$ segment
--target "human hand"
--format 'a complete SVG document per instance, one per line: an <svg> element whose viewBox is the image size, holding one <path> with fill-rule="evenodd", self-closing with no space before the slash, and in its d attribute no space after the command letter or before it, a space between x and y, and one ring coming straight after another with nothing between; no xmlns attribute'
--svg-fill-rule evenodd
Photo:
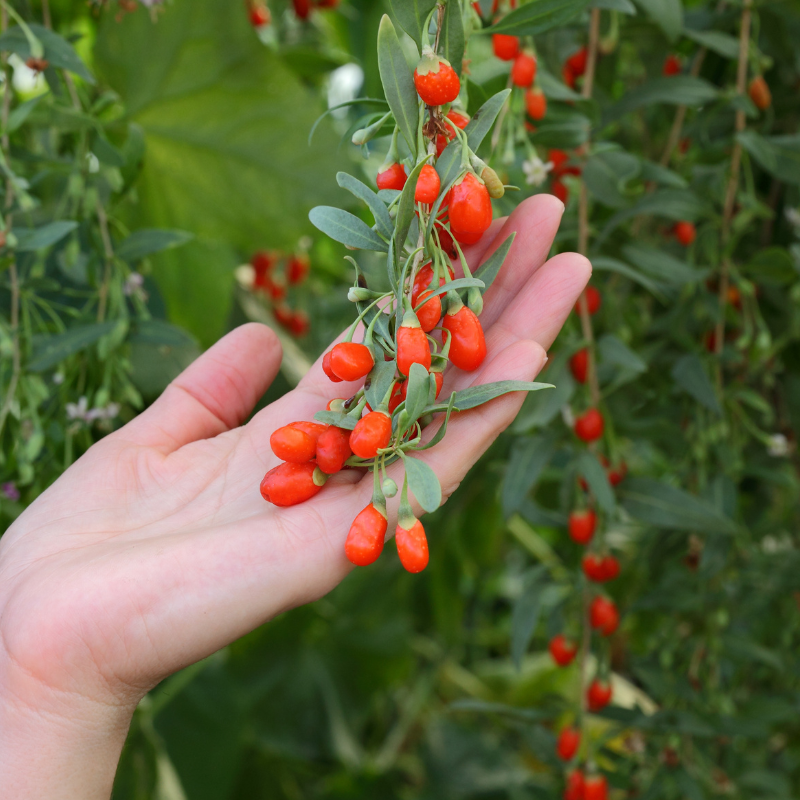
<svg viewBox="0 0 800 800"><path fill-rule="evenodd" d="M309 419L333 397L353 394L357 384L331 384L317 362L298 387L241 426L278 371L281 349L270 329L253 323L233 331L192 364L147 411L94 446L19 517L0 542L0 774L15 789L14 798L106 797L130 716L143 695L167 675L209 655L283 611L322 596L338 584L352 567L344 556L344 542L353 517L371 500L372 476L349 470L334 476L314 500L288 509L265 504L257 488L263 474L278 463L268 444L271 432L293 420ZM541 194L522 203L507 220L496 220L481 242L466 251L475 268L515 229L518 234L501 273L487 293L483 320L489 356L475 373L446 372L443 397L466 386L507 379L532 380L544 364L546 352L588 280L591 268L585 257L565 253L545 262L563 212L561 202ZM493 440L512 421L525 395L517 392L452 418L445 441L419 455L438 475L446 499ZM431 437L441 421L436 421L425 435Z"/></svg>

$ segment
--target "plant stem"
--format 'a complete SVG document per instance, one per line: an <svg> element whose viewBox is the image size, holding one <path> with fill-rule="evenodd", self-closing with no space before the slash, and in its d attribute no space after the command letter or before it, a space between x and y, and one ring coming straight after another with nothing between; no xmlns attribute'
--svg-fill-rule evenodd
<svg viewBox="0 0 800 800"><path fill-rule="evenodd" d="M681 134L687 111L687 106L683 105L677 108L676 112L666 145L660 161L661 166L667 167L680 140ZM707 49L702 46L696 55L690 71L691 77L698 77L707 53Z"/></svg>
<svg viewBox="0 0 800 800"><path fill-rule="evenodd" d="M109 287L114 256L113 248L109 232L107 215L99 199L97 199L96 210L104 252L104 267L103 280L99 291L98 310L97 318L99 323L104 321L106 313Z"/></svg>

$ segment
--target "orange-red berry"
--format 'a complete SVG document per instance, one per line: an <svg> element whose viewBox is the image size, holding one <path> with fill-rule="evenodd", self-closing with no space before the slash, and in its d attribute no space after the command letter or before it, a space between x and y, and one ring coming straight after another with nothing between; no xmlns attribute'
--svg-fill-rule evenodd
<svg viewBox="0 0 800 800"><path fill-rule="evenodd" d="M342 380L353 381L364 377L370 372L374 365L374 358L372 352L366 345L349 342L342 342L335 345L331 350L330 367L333 373Z"/></svg>
<svg viewBox="0 0 800 800"><path fill-rule="evenodd" d="M437 56L424 56L414 71L414 83L417 91L423 102L430 106L438 106L452 102L457 98L460 91L460 80L454 69L447 61Z"/></svg>
<svg viewBox="0 0 800 800"><path fill-rule="evenodd" d="M607 800L608 796L608 785L606 777L602 775L592 775L586 778L583 797L583 800Z"/></svg>
<svg viewBox="0 0 800 800"><path fill-rule="evenodd" d="M688 221L680 221L675 224L673 230L675 236L679 243L685 247L687 247L695 241L696 235L696 229L694 224Z"/></svg>
<svg viewBox="0 0 800 800"><path fill-rule="evenodd" d="M350 431L331 425L324 432L320 434L316 442L315 452L317 464L322 471L327 474L333 474L340 471L352 453L349 443Z"/></svg>
<svg viewBox="0 0 800 800"><path fill-rule="evenodd" d="M526 91L525 97L526 109L529 116L535 120L540 120L545 117L547 108L547 101L545 96L541 89L536 88L532 88Z"/></svg>
<svg viewBox="0 0 800 800"><path fill-rule="evenodd" d="M586 70L588 59L588 49L584 46L570 56L566 61L566 62L573 74L577 77L583 76Z"/></svg>
<svg viewBox="0 0 800 800"><path fill-rule="evenodd" d="M557 740L556 752L559 758L565 761L571 761L579 749L581 736L577 729L570 727L566 727L560 733Z"/></svg>
<svg viewBox="0 0 800 800"><path fill-rule="evenodd" d="M301 463L307 462L314 458L316 446L316 442L313 436L292 425L287 425L273 432L270 438L270 446L276 456L286 462Z"/></svg>
<svg viewBox="0 0 800 800"><path fill-rule="evenodd" d="M580 770L574 770L568 775L563 796L564 800L584 800L585 782L584 773Z"/></svg>
<svg viewBox="0 0 800 800"><path fill-rule="evenodd" d="M399 522L396 528L395 537L399 557L404 568L411 573L418 573L425 569L429 560L428 544L422 523L416 519L411 528L407 530Z"/></svg>
<svg viewBox="0 0 800 800"><path fill-rule="evenodd" d="M595 531L597 518L595 512L591 509L577 510L571 512L568 519L568 530L570 538L577 543L584 545L588 544L591 540Z"/></svg>
<svg viewBox="0 0 800 800"><path fill-rule="evenodd" d="M587 692L588 706L591 711L598 711L608 705L612 697L612 688L609 683L595 679L590 685Z"/></svg>
<svg viewBox="0 0 800 800"><path fill-rule="evenodd" d="M569 363L571 372L576 381L582 384L586 382L588 373L589 359L588 349L584 348L575 353L570 359Z"/></svg>
<svg viewBox="0 0 800 800"><path fill-rule="evenodd" d="M556 664L562 667L568 666L575 659L578 649L577 644L569 640L562 634L558 634L550 640L548 647L550 653Z"/></svg>
<svg viewBox="0 0 800 800"><path fill-rule="evenodd" d="M278 506L285 507L301 503L313 497L321 490L323 483L317 484L314 480L316 464L312 461L301 464L286 462L267 472L260 485L261 494L264 499Z"/></svg>
<svg viewBox="0 0 800 800"><path fill-rule="evenodd" d="M420 171L415 189L415 202L419 203L430 204L434 203L438 197L441 186L440 178L436 170L433 166L426 164Z"/></svg>
<svg viewBox="0 0 800 800"><path fill-rule="evenodd" d="M383 549L388 523L385 515L371 503L357 515L350 528L345 545L345 553L349 561L357 566L367 566L377 560Z"/></svg>
<svg viewBox="0 0 800 800"><path fill-rule="evenodd" d="M486 357L487 351L483 329L477 316L466 306L462 306L456 313L451 314L449 310L444 319L443 327L446 332L445 342L450 341L449 359L459 369L470 371L477 369Z"/></svg>
<svg viewBox="0 0 800 800"><path fill-rule="evenodd" d="M452 235L459 242L463 244L473 244L479 241L491 224L493 214L490 196L486 187L473 173L468 172L459 183L452 188L448 194L447 201L449 222Z"/></svg>
<svg viewBox="0 0 800 800"><path fill-rule="evenodd" d="M502 34L494 34L492 38L493 50L496 57L505 61L511 61L517 56L520 46L519 38L515 36Z"/></svg>
<svg viewBox="0 0 800 800"><path fill-rule="evenodd" d="M604 428L604 420L600 411L594 408L591 408L582 415L576 419L574 429L576 435L585 442L590 442L598 439L602 436Z"/></svg>
<svg viewBox="0 0 800 800"><path fill-rule="evenodd" d="M593 600L590 606L590 622L592 627L600 631L603 636L609 636L615 632L619 624L619 613L614 602L601 596L597 596Z"/></svg>
<svg viewBox="0 0 800 800"><path fill-rule="evenodd" d="M431 362L431 352L425 331L419 326L410 326L403 323L397 331L397 369L404 375L408 376L412 364L417 363L421 364L426 370L430 370Z"/></svg>
<svg viewBox="0 0 800 800"><path fill-rule="evenodd" d="M350 435L349 443L352 452L361 458L374 458L379 450L387 447L391 439L392 423L388 415L380 411L372 411L359 421Z"/></svg>
<svg viewBox="0 0 800 800"><path fill-rule="evenodd" d="M585 288L584 293L586 298L588 313L593 316L600 309L602 302L602 298L600 292L596 287L590 285ZM576 313L580 314L580 300L575 306Z"/></svg>
<svg viewBox="0 0 800 800"><path fill-rule="evenodd" d="M772 104L772 97L771 92L763 76L759 75L752 79L748 88L748 93L752 101L759 110L766 110Z"/></svg>
<svg viewBox="0 0 800 800"><path fill-rule="evenodd" d="M377 173L376 182L378 189L383 189L402 190L405 184L407 177L403 165L399 163L394 163Z"/></svg>
<svg viewBox="0 0 800 800"><path fill-rule="evenodd" d="M677 75L682 72L682 64L680 58L674 54L669 54L665 59L662 69L662 74L668 77Z"/></svg>
<svg viewBox="0 0 800 800"><path fill-rule="evenodd" d="M537 63L536 58L531 52L523 51L516 56L512 65L511 72L511 79L513 84L518 87L527 88L531 87L535 79L537 68Z"/></svg>

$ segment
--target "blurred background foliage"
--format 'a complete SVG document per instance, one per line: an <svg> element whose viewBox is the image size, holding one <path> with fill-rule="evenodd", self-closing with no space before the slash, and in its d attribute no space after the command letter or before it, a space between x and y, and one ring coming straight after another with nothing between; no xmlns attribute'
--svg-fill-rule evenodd
<svg viewBox="0 0 800 800"><path fill-rule="evenodd" d="M716 319L714 273L720 262L721 191L726 179L736 103L732 87L740 5L692 0L602 0L618 38L600 60L595 100L579 101L557 78L563 58L585 40L586 15L536 40L552 111L531 139L542 150L599 141L581 178L566 179L574 195L583 179L592 197L594 280L604 294L596 322L611 454L632 472L605 508L606 539L623 562L623 576L609 590L625 616L603 659L612 671L615 703L590 719L598 763L610 780L614 798L800 798L800 557L798 553L798 462L794 432L800 424L800 222L798 118L800 114L800 8L789 2L760 2L754 38L775 102L761 118L750 107L744 183L736 215L737 264L733 276L744 306L726 310L734 334L720 356L727 378L722 392L704 338ZM571 624L580 554L564 533L581 455L560 415L562 405L583 402L566 360L583 343L577 319L569 320L545 377L559 388L529 398L510 432L502 436L445 507L426 520L434 555L424 575L409 577L389 553L314 605L292 611L158 687L137 710L113 796L133 800L238 800L328 798L554 798L563 790L553 733L573 714L578 671L556 669L546 652L547 639ZM334 180L338 169L360 169L372 180L382 154L363 160L340 136L366 109L323 120L308 144L310 128L336 94L332 71L357 63L363 71L350 95L381 98L374 42L384 3L352 0L301 23L285 3L273 2L271 31L253 30L245 3L210 0L174 0L161 7L52 0L53 28L70 40L98 83L75 77L83 110L69 111L69 86L46 76L55 99L31 108L31 152L41 155L46 130L58 129L84 176L77 197L100 196L100 210L75 211L83 260L68 260L65 238L45 257L19 256L33 292L65 303L64 318L99 326L103 317L58 294L58 285L76 293L102 264L103 207L111 215L120 298L134 268L141 277L139 305L121 298L114 325L23 354L22 384L36 399L11 410L19 426L3 432L4 526L103 431L102 424L75 429L63 421L64 406L95 385L89 408L121 404L120 422L151 400L198 351L250 316L275 323L274 307L254 304L236 269L258 250L310 251L311 278L288 295L311 319L310 331L287 341L288 367L263 402L287 390L295 373L348 321L344 250L315 232L306 218L311 206L351 204ZM507 82L502 63L491 60L488 37L471 43L470 109ZM700 45L708 47L699 79L665 86L660 66L668 53L695 59ZM683 133L689 143L663 172L655 171L678 104L691 106ZM699 239L688 254L669 237L669 225L680 218L696 221ZM571 200L556 249L574 249L578 216ZM42 20L42 5L24 0L13 5L24 19ZM130 231L171 230L160 242L126 239ZM89 143L101 166L89 175L82 166ZM519 158L506 166L513 183L525 185ZM5 314L12 303L6 269L0 297ZM4 380L8 380L11 348L3 338ZM25 162L22 139L13 139L15 158ZM55 216L44 190L40 210ZM41 89L17 96L15 109Z"/></svg>

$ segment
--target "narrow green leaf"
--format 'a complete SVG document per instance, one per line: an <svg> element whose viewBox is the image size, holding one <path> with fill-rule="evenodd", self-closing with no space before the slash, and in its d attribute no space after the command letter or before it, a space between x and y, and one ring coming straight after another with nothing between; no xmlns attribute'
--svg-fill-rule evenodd
<svg viewBox="0 0 800 800"><path fill-rule="evenodd" d="M629 0L590 0L590 7L619 12L630 15L637 15L636 6Z"/></svg>
<svg viewBox="0 0 800 800"><path fill-rule="evenodd" d="M555 451L555 437L551 434L542 434L530 437L521 437L516 440L512 448L506 473L502 486L501 503L504 517L507 518L520 509L522 503L536 484L542 472L550 461Z"/></svg>
<svg viewBox="0 0 800 800"><path fill-rule="evenodd" d="M443 286L431 290L431 295L427 297L425 301L422 302L418 305L423 305L430 297L444 294L451 290L458 290L467 288L476 287L483 290L486 286L482 280L475 278L460 278L448 282Z"/></svg>
<svg viewBox="0 0 800 800"><path fill-rule="evenodd" d="M683 8L681 0L637 0L637 3L644 11L662 30L669 41L673 42L680 36L683 30Z"/></svg>
<svg viewBox="0 0 800 800"><path fill-rule="evenodd" d="M656 296L656 297L663 298L662 286L657 283L647 276L642 274L625 263L617 259L606 257L596 256L591 259L592 263L593 269L599 271L609 271L622 275L639 284Z"/></svg>
<svg viewBox="0 0 800 800"><path fill-rule="evenodd" d="M348 246L360 249L388 252L388 245L363 221L349 212L331 206L318 206L309 211L309 220L321 231L336 241Z"/></svg>
<svg viewBox="0 0 800 800"><path fill-rule="evenodd" d="M707 275L707 271L694 268L684 261L660 249L644 244L636 243L623 246L622 253L628 261L658 281L671 284L677 286L681 286L698 281Z"/></svg>
<svg viewBox="0 0 800 800"><path fill-rule="evenodd" d="M642 358L625 344L616 336L612 334L605 334L599 339L598 346L604 363L612 363L631 371L639 373L643 372L647 370L647 364Z"/></svg>
<svg viewBox="0 0 800 800"><path fill-rule="evenodd" d="M384 15L381 21L378 34L378 63L381 80L389 106L412 154L416 157L417 147L417 132L419 117L418 97L413 81L412 72L409 68L392 22L388 16Z"/></svg>
<svg viewBox="0 0 800 800"><path fill-rule="evenodd" d="M448 0L445 10L440 39L440 49L458 75L461 76L465 47L465 37L460 0Z"/></svg>
<svg viewBox="0 0 800 800"><path fill-rule="evenodd" d="M422 50L425 31L424 24L436 4L436 0L390 0L390 6L401 27L415 42L419 50Z"/></svg>
<svg viewBox="0 0 800 800"><path fill-rule="evenodd" d="M622 99L608 109L604 118L605 125L636 109L661 103L666 104L698 107L716 99L720 91L706 80L688 75L654 78L626 92Z"/></svg>
<svg viewBox="0 0 800 800"><path fill-rule="evenodd" d="M738 58L739 43L738 38L726 33L714 30L702 31L697 31L684 28L683 35L691 39L706 48L726 58L733 59Z"/></svg>
<svg viewBox="0 0 800 800"><path fill-rule="evenodd" d="M377 409L380 405L387 393L394 379L396 364L394 360L388 362L381 359L375 365L368 375L367 379L368 387L365 392L367 401L372 409Z"/></svg>
<svg viewBox="0 0 800 800"><path fill-rule="evenodd" d="M378 229L387 239L392 236L394 228L385 204L380 199L376 193L365 184L354 177L344 172L339 172L336 177L339 185L361 200L367 205L374 217Z"/></svg>
<svg viewBox="0 0 800 800"><path fill-rule="evenodd" d="M645 181L649 181L673 188L684 189L688 187L688 182L681 176L669 169L653 162L644 159L641 161L642 177Z"/></svg>
<svg viewBox="0 0 800 800"><path fill-rule="evenodd" d="M485 285L484 292L491 286L498 274L509 252L517 233L513 231L495 251L479 268L474 274L475 278L480 279Z"/></svg>
<svg viewBox="0 0 800 800"><path fill-rule="evenodd" d="M116 320L106 322L76 326L67 330L62 333L50 336L45 335L32 337L33 352L31 360L27 362L26 369L30 372L40 372L50 369L68 357L82 351L102 337L112 332L117 326Z"/></svg>
<svg viewBox="0 0 800 800"><path fill-rule="evenodd" d="M505 16L493 25L483 29L483 32L494 33L502 33L519 36L538 35L564 25L575 17L589 5L588 0L537 0L521 6Z"/></svg>
<svg viewBox="0 0 800 800"><path fill-rule="evenodd" d="M781 181L800 185L800 134L782 136L764 137L752 130L747 130L737 134L737 139L744 149L766 170Z"/></svg>
<svg viewBox="0 0 800 800"><path fill-rule="evenodd" d="M441 488L438 478L431 468L424 462L418 459L407 457L403 459L409 487L419 504L426 512L431 513L441 505L442 497Z"/></svg>
<svg viewBox="0 0 800 800"><path fill-rule="evenodd" d="M192 335L185 330L164 320L154 319L137 321L128 339L130 343L161 345L165 345L169 347L198 347L198 342Z"/></svg>
<svg viewBox="0 0 800 800"><path fill-rule="evenodd" d="M356 418L345 414L332 411L323 410L315 413L314 419L322 423L336 426L344 429L353 430L358 422Z"/></svg>
<svg viewBox="0 0 800 800"><path fill-rule="evenodd" d="M585 100L581 94L571 89L565 84L540 66L537 70L537 80L543 92L548 99L576 102Z"/></svg>
<svg viewBox="0 0 800 800"><path fill-rule="evenodd" d="M430 384L429 373L422 364L414 363L409 370L408 383L405 405L405 409L409 419L409 424L413 424L421 415L427 404Z"/></svg>
<svg viewBox="0 0 800 800"><path fill-rule="evenodd" d="M142 229L136 231L127 237L117 248L117 255L124 260L134 264L145 257L155 253L181 246L194 238L193 233L177 230L153 229Z"/></svg>
<svg viewBox="0 0 800 800"><path fill-rule="evenodd" d="M512 631L511 651L512 659L517 669L521 668L522 661L539 620L542 608L542 591L547 582L548 578L545 566L540 564L533 568L527 576L525 587L522 593L516 601L513 608L511 625Z"/></svg>
<svg viewBox="0 0 800 800"><path fill-rule="evenodd" d="M474 408L498 397L512 392L521 391L529 392L543 389L554 388L551 384L507 380L473 387L457 392L454 406L455 410L462 411Z"/></svg>
<svg viewBox="0 0 800 800"><path fill-rule="evenodd" d="M676 383L702 405L720 415L722 410L713 385L707 374L703 363L697 355L689 353L683 356L674 364L671 374Z"/></svg>
<svg viewBox="0 0 800 800"><path fill-rule="evenodd" d="M39 24L29 23L28 27L33 34L41 43L44 49L44 58L49 62L50 66L67 70L78 76L91 85L96 81L70 43L57 33ZM24 62L32 55L29 42L22 29L18 26L14 26L0 36L0 50L17 54Z"/></svg>
<svg viewBox="0 0 800 800"><path fill-rule="evenodd" d="M344 102L336 105L329 108L315 120L310 129L308 140L308 144L311 144L313 136L321 122L328 116L339 109L356 105L375 105L384 107L388 107L388 103L384 99L366 98L356 98L356 99Z"/></svg>
<svg viewBox="0 0 800 800"><path fill-rule="evenodd" d="M622 151L605 151L596 154L589 158L583 170L583 179L588 189L596 199L605 205L615 208L623 208L630 205L632 198L628 193L628 183L638 177L641 171L640 160L633 155Z"/></svg>
<svg viewBox="0 0 800 800"><path fill-rule="evenodd" d="M36 228L15 228L11 230L18 242L13 249L19 252L28 252L46 248L54 244L66 236L78 227L78 221L55 221Z"/></svg>
<svg viewBox="0 0 800 800"><path fill-rule="evenodd" d="M597 500L600 507L607 513L612 513L615 508L615 502L614 493L608 480L605 470L595 455L584 448L578 456L577 465L578 473L584 477L590 489Z"/></svg>
<svg viewBox="0 0 800 800"><path fill-rule="evenodd" d="M7 128L7 132L10 133L18 129L27 119L30 114L43 98L48 95L45 93L36 96L20 104L11 111L8 118Z"/></svg>
<svg viewBox="0 0 800 800"><path fill-rule="evenodd" d="M417 451L425 450L433 447L441 441L445 436L450 417L453 410L453 405L456 393L453 392L448 403L446 410L446 415L439 429L431 440L427 443L417 448Z"/></svg>

